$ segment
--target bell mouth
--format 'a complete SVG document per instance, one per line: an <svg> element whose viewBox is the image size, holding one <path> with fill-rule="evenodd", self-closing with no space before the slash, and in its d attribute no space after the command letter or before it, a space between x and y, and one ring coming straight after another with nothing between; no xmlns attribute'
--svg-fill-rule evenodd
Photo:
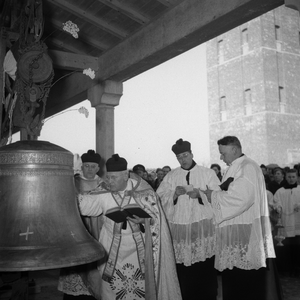
<svg viewBox="0 0 300 300"><path fill-rule="evenodd" d="M6 247L0 248L0 272L6 272L29 271L64 268L68 267L90 263L101 259L105 254L105 250L101 244L91 237L90 240L80 244L76 243L66 248L61 246L44 248L42 247L28 247L27 249L23 247Z"/></svg>

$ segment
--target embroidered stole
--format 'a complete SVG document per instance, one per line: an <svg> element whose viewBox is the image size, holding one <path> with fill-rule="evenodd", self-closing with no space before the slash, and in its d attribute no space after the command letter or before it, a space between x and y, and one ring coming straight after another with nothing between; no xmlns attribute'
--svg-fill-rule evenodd
<svg viewBox="0 0 300 300"><path fill-rule="evenodd" d="M119 223L115 223L113 231L113 238L104 271L102 277L104 281L110 282L112 278L114 273L121 241L122 235L121 231L123 227L123 222ZM145 246L143 238L139 226L132 222L127 221L132 231L133 238L136 245L138 261L141 272L145 275ZM111 193L111 194L115 201L118 206L122 207L130 203L132 197L132 193L125 191L123 198L119 193Z"/></svg>

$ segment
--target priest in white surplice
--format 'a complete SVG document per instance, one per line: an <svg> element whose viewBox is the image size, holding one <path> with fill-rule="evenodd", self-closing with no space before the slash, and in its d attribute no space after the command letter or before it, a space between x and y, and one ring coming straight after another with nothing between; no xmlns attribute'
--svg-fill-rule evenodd
<svg viewBox="0 0 300 300"><path fill-rule="evenodd" d="M173 145L172 150L181 166L169 172L164 178L157 191L160 198L170 226L175 253L177 272L180 284L183 300L196 300L200 299L211 300L216 300L217 294L217 273L214 267L215 244L216 240L215 231L215 226L212 208L201 191L207 187L214 190L219 190L220 181L213 170L196 164L194 160L190 142L180 139Z"/></svg>
<svg viewBox="0 0 300 300"><path fill-rule="evenodd" d="M261 170L258 164L242 153L242 148L240 142L236 136L226 136L218 141L218 145L221 159L229 166L223 177L220 191L214 191L207 189L205 193L213 208L217 224L216 231L217 240L216 245L215 268L222 272L223 300L246 300L250 299L271 300L281 299L280 285L277 276L273 260L269 259L275 257L269 217L267 196L264 178Z"/></svg>
<svg viewBox="0 0 300 300"><path fill-rule="evenodd" d="M278 252L279 262L278 269L289 272L290 276L299 276L300 268L300 185L297 184L298 179L297 170L295 169L289 169L286 174L286 178L287 182L282 188L278 189L274 196L274 204L277 209L280 213L283 227L282 232L283 230L285 238L283 241L284 247L281 247L280 252Z"/></svg>

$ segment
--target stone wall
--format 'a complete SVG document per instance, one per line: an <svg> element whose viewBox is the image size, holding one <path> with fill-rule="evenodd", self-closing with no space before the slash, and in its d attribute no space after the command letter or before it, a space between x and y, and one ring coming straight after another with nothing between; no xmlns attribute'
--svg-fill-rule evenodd
<svg viewBox="0 0 300 300"><path fill-rule="evenodd" d="M235 135L239 137L242 143L244 152L260 164L276 163L283 166L299 162L300 150L300 45L299 12L285 7L280 7L207 42L208 96L209 121L210 125L210 144L211 162L220 163L217 144L217 140L226 135Z"/></svg>

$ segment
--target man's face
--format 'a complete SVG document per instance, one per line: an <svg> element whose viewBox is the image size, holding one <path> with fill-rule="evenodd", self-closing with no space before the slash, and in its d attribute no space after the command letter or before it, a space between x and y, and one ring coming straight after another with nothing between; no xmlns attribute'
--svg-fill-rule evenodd
<svg viewBox="0 0 300 300"><path fill-rule="evenodd" d="M213 167L212 170L214 170L217 175L219 173L219 169L217 167Z"/></svg>
<svg viewBox="0 0 300 300"><path fill-rule="evenodd" d="M183 169L188 169L192 166L193 160L193 154L190 152L189 151L181 153L176 156L178 161Z"/></svg>
<svg viewBox="0 0 300 300"><path fill-rule="evenodd" d="M83 176L88 179L94 179L96 174L99 170L99 165L97 163L91 162L85 162L82 164L82 168Z"/></svg>
<svg viewBox="0 0 300 300"><path fill-rule="evenodd" d="M161 170L157 172L157 178L158 180L162 180L164 176L165 176L163 171Z"/></svg>
<svg viewBox="0 0 300 300"><path fill-rule="evenodd" d="M268 173L266 168L262 167L261 166L262 173L265 175L269 174Z"/></svg>
<svg viewBox="0 0 300 300"><path fill-rule="evenodd" d="M139 168L136 172L136 174L143 178L144 176L144 171L140 169Z"/></svg>
<svg viewBox="0 0 300 300"><path fill-rule="evenodd" d="M286 178L286 179L288 183L288 184L292 185L296 183L297 181L297 174L295 173L287 173Z"/></svg>
<svg viewBox="0 0 300 300"><path fill-rule="evenodd" d="M164 177L169 171L170 173L170 169L165 167L165 168L162 169L164 174Z"/></svg>
<svg viewBox="0 0 300 300"><path fill-rule="evenodd" d="M282 172L278 170L278 172L277 170L274 174L274 180L279 183L283 180L284 176Z"/></svg>
<svg viewBox="0 0 300 300"><path fill-rule="evenodd" d="M228 167L236 158L236 154L235 147L231 145L219 145L220 159L224 161Z"/></svg>
<svg viewBox="0 0 300 300"><path fill-rule="evenodd" d="M112 192L123 191L126 187L127 185L128 175L127 171L122 171L118 172L108 172L106 176L106 180L108 184L109 188Z"/></svg>

